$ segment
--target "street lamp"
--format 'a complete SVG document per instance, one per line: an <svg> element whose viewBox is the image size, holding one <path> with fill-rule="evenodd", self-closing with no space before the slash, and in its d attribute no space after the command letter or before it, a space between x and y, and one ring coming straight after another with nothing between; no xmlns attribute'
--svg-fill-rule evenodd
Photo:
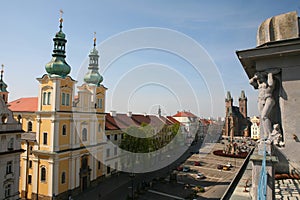
<svg viewBox="0 0 300 200"><path fill-rule="evenodd" d="M129 174L129 177L131 178L131 182L132 196L132 200L134 200L134 179L135 175L133 172Z"/></svg>

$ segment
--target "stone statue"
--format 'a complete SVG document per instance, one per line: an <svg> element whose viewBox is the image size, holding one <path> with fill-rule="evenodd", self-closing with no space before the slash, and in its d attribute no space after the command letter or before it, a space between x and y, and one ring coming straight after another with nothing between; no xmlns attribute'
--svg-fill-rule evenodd
<svg viewBox="0 0 300 200"><path fill-rule="evenodd" d="M276 145L281 147L282 145L282 136L280 126L279 124L274 124L273 126L273 130L271 134L268 139L269 141L274 143Z"/></svg>
<svg viewBox="0 0 300 200"><path fill-rule="evenodd" d="M271 111L275 104L275 100L273 94L274 89L275 87L275 83L273 75L278 73L281 71L278 69L270 69L263 72L257 72L250 80L250 84L254 86L255 89L258 89L259 92L258 97L258 109L260 113L262 127L263 133L265 137L269 137L271 135L272 129L272 123L270 117L270 115ZM263 138L261 139L265 139L267 138Z"/></svg>

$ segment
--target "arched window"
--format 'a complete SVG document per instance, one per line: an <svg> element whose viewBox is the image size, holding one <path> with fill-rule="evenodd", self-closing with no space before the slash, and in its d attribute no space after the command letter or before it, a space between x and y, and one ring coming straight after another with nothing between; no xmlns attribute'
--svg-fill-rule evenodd
<svg viewBox="0 0 300 200"><path fill-rule="evenodd" d="M69 106L70 98L70 94L66 94L66 106Z"/></svg>
<svg viewBox="0 0 300 200"><path fill-rule="evenodd" d="M47 105L50 105L51 96L51 92L48 92L47 97Z"/></svg>
<svg viewBox="0 0 300 200"><path fill-rule="evenodd" d="M65 93L62 93L62 98L61 102L62 100L61 104L64 105L65 105Z"/></svg>
<svg viewBox="0 0 300 200"><path fill-rule="evenodd" d="M66 125L63 125L62 128L62 135L66 135Z"/></svg>
<svg viewBox="0 0 300 200"><path fill-rule="evenodd" d="M85 128L83 128L82 133L82 141L87 141L87 129Z"/></svg>
<svg viewBox="0 0 300 200"><path fill-rule="evenodd" d="M61 178L61 182L63 185L66 181L66 173L64 172L62 172Z"/></svg>
<svg viewBox="0 0 300 200"><path fill-rule="evenodd" d="M27 125L27 132L31 132L32 130L32 122L30 120Z"/></svg>
<svg viewBox="0 0 300 200"><path fill-rule="evenodd" d="M41 169L41 181L46 181L46 168L43 166Z"/></svg>
<svg viewBox="0 0 300 200"><path fill-rule="evenodd" d="M47 95L46 92L43 92L43 105L47 105L46 104Z"/></svg>

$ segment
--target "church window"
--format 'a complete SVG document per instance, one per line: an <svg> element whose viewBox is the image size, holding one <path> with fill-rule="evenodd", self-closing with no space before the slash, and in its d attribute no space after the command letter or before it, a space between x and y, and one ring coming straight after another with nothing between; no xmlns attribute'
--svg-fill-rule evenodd
<svg viewBox="0 0 300 200"><path fill-rule="evenodd" d="M64 105L65 105L65 93L62 93L62 100L61 104Z"/></svg>
<svg viewBox="0 0 300 200"><path fill-rule="evenodd" d="M43 135L43 144L46 145L47 145L47 136L48 136L47 132L44 132Z"/></svg>
<svg viewBox="0 0 300 200"><path fill-rule="evenodd" d="M7 184L5 187L5 198L9 198L7 197L11 196L11 186L12 188L11 184Z"/></svg>
<svg viewBox="0 0 300 200"><path fill-rule="evenodd" d="M47 93L45 92L43 92L43 105L46 105Z"/></svg>
<svg viewBox="0 0 300 200"><path fill-rule="evenodd" d="M85 128L83 128L82 133L82 141L87 141L87 129Z"/></svg>
<svg viewBox="0 0 300 200"><path fill-rule="evenodd" d="M51 96L51 92L48 92L47 95L47 105L50 105Z"/></svg>
<svg viewBox="0 0 300 200"><path fill-rule="evenodd" d="M102 106L103 102L103 99L101 98L99 99L98 100L98 108L102 109L103 105Z"/></svg>
<svg viewBox="0 0 300 200"><path fill-rule="evenodd" d="M31 184L32 182L32 175L28 175L28 184Z"/></svg>
<svg viewBox="0 0 300 200"><path fill-rule="evenodd" d="M66 181L66 173L64 172L62 172L61 178L61 182L63 185Z"/></svg>
<svg viewBox="0 0 300 200"><path fill-rule="evenodd" d="M32 130L32 122L30 120L27 125L27 132L31 132Z"/></svg>
<svg viewBox="0 0 300 200"><path fill-rule="evenodd" d="M44 181L42 182L46 181L46 168L43 166L41 169L41 181Z"/></svg>
<svg viewBox="0 0 300 200"><path fill-rule="evenodd" d="M63 125L62 128L62 135L66 135L66 131L67 133L66 129L66 125Z"/></svg>
<svg viewBox="0 0 300 200"><path fill-rule="evenodd" d="M6 167L6 174L8 174L12 173L12 161L8 161Z"/></svg>
<svg viewBox="0 0 300 200"><path fill-rule="evenodd" d="M69 106L70 96L69 94L66 94L66 104L65 102L66 106Z"/></svg>

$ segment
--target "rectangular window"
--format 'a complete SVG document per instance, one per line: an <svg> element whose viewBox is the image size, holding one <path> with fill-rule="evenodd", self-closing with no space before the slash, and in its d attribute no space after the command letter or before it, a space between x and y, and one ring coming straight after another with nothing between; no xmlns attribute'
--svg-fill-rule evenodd
<svg viewBox="0 0 300 200"><path fill-rule="evenodd" d="M98 170L102 169L101 168L101 163L102 162L98 161Z"/></svg>
<svg viewBox="0 0 300 200"><path fill-rule="evenodd" d="M114 136L114 140L117 140L118 136L116 133Z"/></svg>
<svg viewBox="0 0 300 200"><path fill-rule="evenodd" d="M108 158L110 155L110 149L106 149L106 157Z"/></svg>
<svg viewBox="0 0 300 200"><path fill-rule="evenodd" d="M32 182L32 175L28 175L28 184L31 184Z"/></svg>
<svg viewBox="0 0 300 200"><path fill-rule="evenodd" d="M46 92L43 92L43 105L46 105L46 101L47 95L46 97Z"/></svg>
<svg viewBox="0 0 300 200"><path fill-rule="evenodd" d="M107 168L107 174L111 173L110 172L110 165L108 165Z"/></svg>
<svg viewBox="0 0 300 200"><path fill-rule="evenodd" d="M99 107L101 110L103 106L102 105L103 102L101 101L103 101L101 97L99 100Z"/></svg>
<svg viewBox="0 0 300 200"><path fill-rule="evenodd" d="M107 139L110 140L110 135L107 135Z"/></svg>
<svg viewBox="0 0 300 200"><path fill-rule="evenodd" d="M9 184L5 186L5 196L6 198L10 196L11 194L11 184Z"/></svg>
<svg viewBox="0 0 300 200"><path fill-rule="evenodd" d="M51 92L48 92L47 97L47 105L50 105L51 96Z"/></svg>
<svg viewBox="0 0 300 200"><path fill-rule="evenodd" d="M12 161L8 161L7 163L6 170L6 174L8 174L12 173Z"/></svg>
<svg viewBox="0 0 300 200"><path fill-rule="evenodd" d="M70 96L70 94L66 94L66 106L69 106Z"/></svg>
<svg viewBox="0 0 300 200"><path fill-rule="evenodd" d="M29 164L29 168L32 168L32 161L30 159Z"/></svg>
<svg viewBox="0 0 300 200"><path fill-rule="evenodd" d="M62 93L62 100L61 104L64 105L65 105L65 93Z"/></svg>
<svg viewBox="0 0 300 200"><path fill-rule="evenodd" d="M47 145L47 134L48 136L47 132L44 132L43 135L43 144L46 145Z"/></svg>

